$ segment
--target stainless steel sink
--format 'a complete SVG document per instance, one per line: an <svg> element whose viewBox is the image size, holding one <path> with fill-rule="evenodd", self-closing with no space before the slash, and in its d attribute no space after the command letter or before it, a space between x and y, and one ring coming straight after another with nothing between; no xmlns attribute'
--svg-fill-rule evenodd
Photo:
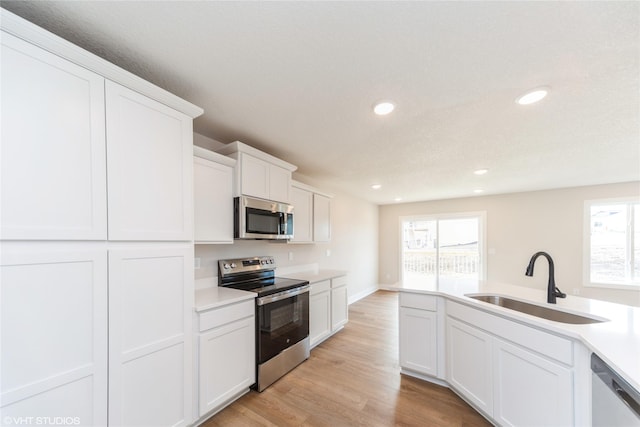
<svg viewBox="0 0 640 427"><path fill-rule="evenodd" d="M478 295L468 294L467 296L477 300L520 312L541 318L558 322L572 324L583 324L598 323L606 321L608 319L589 317L562 311L533 304L497 295Z"/></svg>

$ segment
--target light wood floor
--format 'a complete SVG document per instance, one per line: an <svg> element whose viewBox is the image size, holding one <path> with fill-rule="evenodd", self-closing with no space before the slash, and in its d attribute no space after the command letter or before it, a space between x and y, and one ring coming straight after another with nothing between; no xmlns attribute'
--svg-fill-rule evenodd
<svg viewBox="0 0 640 427"><path fill-rule="evenodd" d="M398 354L397 292L379 291L349 306L349 322L344 329L312 350L309 359L261 393L253 391L241 398L206 422L204 427L227 426L463 426L490 426L487 421L449 389L399 374Z"/></svg>

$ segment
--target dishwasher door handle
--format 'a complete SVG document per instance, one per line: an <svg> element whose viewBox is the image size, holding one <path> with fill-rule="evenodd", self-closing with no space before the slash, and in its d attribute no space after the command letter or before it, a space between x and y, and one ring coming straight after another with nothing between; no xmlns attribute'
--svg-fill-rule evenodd
<svg viewBox="0 0 640 427"><path fill-rule="evenodd" d="M612 378L611 381L613 390L617 393L621 400L623 400L626 405L640 417L640 403L634 399L617 383L615 379Z"/></svg>

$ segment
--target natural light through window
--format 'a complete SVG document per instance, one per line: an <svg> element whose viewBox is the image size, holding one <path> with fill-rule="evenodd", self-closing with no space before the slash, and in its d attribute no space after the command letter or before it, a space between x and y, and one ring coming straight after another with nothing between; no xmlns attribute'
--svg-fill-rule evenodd
<svg viewBox="0 0 640 427"><path fill-rule="evenodd" d="M436 279L445 277L479 279L483 277L484 264L482 259L484 214L475 214L470 216L453 215L433 217L423 216L419 217L403 218L401 222L402 234L402 265L403 279L408 280L423 278L429 278Z"/></svg>
<svg viewBox="0 0 640 427"><path fill-rule="evenodd" d="M588 282L587 286L635 287L640 286L640 201L636 200L606 201L590 201L585 204L585 265L589 270L584 272Z"/></svg>

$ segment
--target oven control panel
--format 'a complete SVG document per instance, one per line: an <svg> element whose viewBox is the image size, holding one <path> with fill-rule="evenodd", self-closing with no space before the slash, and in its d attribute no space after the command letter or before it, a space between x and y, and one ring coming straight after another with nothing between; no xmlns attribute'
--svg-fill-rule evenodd
<svg viewBox="0 0 640 427"><path fill-rule="evenodd" d="M223 276L231 274L243 273L248 272L264 270L273 270L276 268L275 261L273 256L259 256L261 257L242 258L238 259L222 260L218 260L219 268L219 273Z"/></svg>

